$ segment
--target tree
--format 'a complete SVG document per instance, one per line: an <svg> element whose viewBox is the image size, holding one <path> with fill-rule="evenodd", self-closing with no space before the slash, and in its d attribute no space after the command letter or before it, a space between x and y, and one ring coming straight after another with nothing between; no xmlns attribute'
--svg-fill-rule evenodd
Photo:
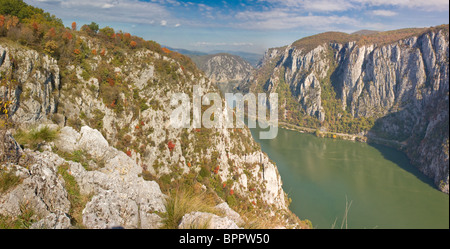
<svg viewBox="0 0 450 249"><path fill-rule="evenodd" d="M90 22L92 23L87 26L91 29L89 30L94 31L92 32L97 33L99 30L99 25L97 23L93 22Z"/></svg>
<svg viewBox="0 0 450 249"><path fill-rule="evenodd" d="M13 16L12 17L8 19L6 26L7 30L9 30L16 27L19 23L20 22L18 18L19 17Z"/></svg>
<svg viewBox="0 0 450 249"><path fill-rule="evenodd" d="M54 55L58 47L57 43L54 41L53 40L46 42L46 43L44 47L44 51L49 54L52 55Z"/></svg>
<svg viewBox="0 0 450 249"><path fill-rule="evenodd" d="M48 32L47 32L45 36L48 38L54 38L56 35L56 31L54 27L50 28Z"/></svg>
<svg viewBox="0 0 450 249"><path fill-rule="evenodd" d="M77 27L77 26L76 22L73 22L72 25L72 30L75 31L76 31Z"/></svg>
<svg viewBox="0 0 450 249"><path fill-rule="evenodd" d="M73 37L71 33L72 32L66 31L62 36L63 39L67 41L67 42L72 40L73 38Z"/></svg>
<svg viewBox="0 0 450 249"><path fill-rule="evenodd" d="M131 41L130 44L131 48L135 48L137 45L138 44L134 41Z"/></svg>
<svg viewBox="0 0 450 249"><path fill-rule="evenodd" d="M114 35L115 33L114 29L108 26L106 27L105 27L99 30L99 34L103 35L109 38L112 37L113 33Z"/></svg>

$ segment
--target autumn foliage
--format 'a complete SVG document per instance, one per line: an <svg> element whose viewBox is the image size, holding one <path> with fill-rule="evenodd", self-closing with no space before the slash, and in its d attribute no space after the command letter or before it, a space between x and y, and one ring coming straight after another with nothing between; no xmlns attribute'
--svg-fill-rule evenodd
<svg viewBox="0 0 450 249"><path fill-rule="evenodd" d="M172 152L175 147L175 144L172 143L172 141L169 141L168 146L169 150Z"/></svg>
<svg viewBox="0 0 450 249"><path fill-rule="evenodd" d="M172 51L166 48L162 48L163 52L167 53L168 54L172 52Z"/></svg>
<svg viewBox="0 0 450 249"><path fill-rule="evenodd" d="M73 22L72 25L72 30L76 31L77 27L77 26L76 22Z"/></svg>
<svg viewBox="0 0 450 249"><path fill-rule="evenodd" d="M138 44L134 41L131 41L130 44L131 48L135 48L137 45Z"/></svg>
<svg viewBox="0 0 450 249"><path fill-rule="evenodd" d="M67 41L71 41L73 39L73 35L68 31L67 31L63 34L62 38Z"/></svg>

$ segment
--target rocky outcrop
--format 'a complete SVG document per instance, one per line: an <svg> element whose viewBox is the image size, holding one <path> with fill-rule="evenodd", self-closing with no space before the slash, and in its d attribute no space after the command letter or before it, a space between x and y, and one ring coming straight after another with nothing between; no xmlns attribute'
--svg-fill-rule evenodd
<svg viewBox="0 0 450 249"><path fill-rule="evenodd" d="M118 226L129 228L159 228L161 224L161 213L165 213L164 198L159 183L170 184L188 176L200 183L208 190L227 192L223 201L232 189L236 194L231 199L245 206L251 205L265 213L280 217L284 226L294 227L299 225L296 221L290 224L283 216L294 216L288 209L287 199L277 168L261 150L248 129L227 129L223 127L208 129L175 129L170 124L171 98L174 93L185 93L192 97L192 85L198 85L200 93L219 92L213 83L197 71L185 69L178 60L157 52L145 49L124 52L121 63L110 66L114 56L107 49L104 56L93 56L86 58L82 66L75 62L60 68L55 60L28 48L2 44L3 57L21 60L16 66L5 60L0 67L5 72L12 72L12 78L17 78L19 83L13 95L15 108L12 118L16 129L21 128L25 130L35 127L40 123L59 129L58 140L40 147L46 152L26 152L40 162L38 167L51 175L51 179L63 187L57 189L62 203L66 203L68 198L64 188L64 181L57 173L62 164L77 182L81 194L90 198L83 210L81 223L88 228L110 228ZM54 208L40 203L42 210L37 210L45 219L35 226L62 228L67 226L68 206L60 204ZM0 214L16 217L19 212L12 212L17 206L23 191L34 193L33 184L42 184L34 181L27 186L20 185L2 196L3 210ZM120 80L116 85L88 74L101 68ZM62 158L61 153L71 154L80 153L90 159L84 165ZM81 40L87 48L99 50L102 46L99 40L81 36ZM39 178L41 173L26 173L27 179ZM29 198L43 201L50 196L38 195ZM149 176L156 181L145 181L143 175ZM8 207L8 199L18 199ZM41 66L29 68L41 60ZM218 114L225 118L226 109ZM31 89L27 95L25 89Z"/></svg>
<svg viewBox="0 0 450 249"><path fill-rule="evenodd" d="M51 115L57 112L60 86L60 70L56 60L47 55L43 55L33 50L25 49L11 46L7 46L0 44L0 73L13 78L17 81L17 85L15 93L15 100L11 109L14 120L29 124L40 122L45 122ZM0 92L2 95L6 89L2 85Z"/></svg>
<svg viewBox="0 0 450 249"><path fill-rule="evenodd" d="M264 60L253 79L245 84L241 84L240 89L247 90L258 89L261 85L266 92L287 93L280 91L280 84L285 84L289 89L289 98L295 101L305 114L316 118L323 126L327 114L322 102L324 86L329 86L340 102L342 110L333 119L338 121L345 111L355 118L372 118L377 120L371 134L402 142L407 146L406 152L413 162L420 170L433 179L436 185L445 192L448 187L448 103L449 81L448 73L449 39L448 25L423 31L421 33L394 41L380 44L353 40L355 36L345 36L348 41L340 43L329 37L327 42L321 38L326 36L311 37L296 42L287 47L270 49L266 54ZM312 47L310 41L323 41ZM326 94L330 97L330 88ZM280 108L286 107L281 103Z"/></svg>

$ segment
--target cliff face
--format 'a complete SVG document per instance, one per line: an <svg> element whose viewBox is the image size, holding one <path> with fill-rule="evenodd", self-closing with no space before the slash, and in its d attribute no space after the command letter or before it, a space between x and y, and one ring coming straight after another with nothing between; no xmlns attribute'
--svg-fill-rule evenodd
<svg viewBox="0 0 450 249"><path fill-rule="evenodd" d="M214 193L220 202L228 202L231 207L241 213L251 208L261 215L272 214L281 221L273 226L299 227L298 219L288 210L288 203L277 168L254 142L248 129L227 129L223 128L205 129L175 129L168 124L172 110L171 97L173 93L187 93L192 99L193 85L198 85L202 93L217 92L217 88L199 72L185 69L177 59L171 58L166 54L146 49L124 51L118 59L117 52L106 48L103 55L92 54L81 63L77 62L62 64L49 56L10 42L0 43L0 72L17 80L18 84L13 93L11 118L15 132L45 125L59 131L58 139L54 142L40 144L40 151L26 149L20 152L31 162L8 163L1 169L11 172L22 179L20 184L5 193L0 193L0 216L16 217L22 214L23 202L31 203L41 220L32 227L63 228L70 227L72 217L67 216L72 205L68 200L67 183L59 176L62 168L70 174L78 184L81 194L90 197L82 211L83 225L89 228L108 228L116 226L131 228L161 228L167 196L159 189L171 189L172 184L186 184L186 188L199 188L209 193ZM100 51L105 47L100 40L80 35L79 40L87 49ZM81 154L86 161L83 165L67 156ZM226 227L237 228L236 224L225 221ZM93 72L104 73L106 77L92 76ZM6 89L2 87L0 91L2 97ZM214 227L225 228L221 223ZM214 217L218 222L224 217ZM220 115L227 114L225 109ZM190 227L185 221L183 226Z"/></svg>
<svg viewBox="0 0 450 249"><path fill-rule="evenodd" d="M254 70L253 66L252 66L246 61L238 56L224 53L211 55L201 56L192 57L194 61L201 71L205 72L206 77L210 79L214 83L218 85L220 89L224 92L232 92L235 87L245 81Z"/></svg>
<svg viewBox="0 0 450 249"><path fill-rule="evenodd" d="M413 163L417 165L421 171L433 179L436 185L443 191L448 193L448 126L449 60L449 37L448 26L422 31L395 41L375 43L360 40L360 36L347 36L345 42L336 42L340 38L332 39L327 42L320 42L313 46L308 42L315 38L301 40L286 47L271 49L266 53L264 61L253 78L254 82L241 85L240 88L249 91L261 89L268 92L287 93L279 90L284 86L288 89L284 109L289 99L295 102L302 113L313 117L319 121L319 126L327 128L342 121L341 117L347 114L356 120L375 120L375 125L362 132L401 142L406 145L406 151ZM324 105L324 101L330 102L330 96L335 96L336 102L332 105L336 110ZM281 119L293 123L292 118L282 115ZM315 37L319 42L324 35Z"/></svg>

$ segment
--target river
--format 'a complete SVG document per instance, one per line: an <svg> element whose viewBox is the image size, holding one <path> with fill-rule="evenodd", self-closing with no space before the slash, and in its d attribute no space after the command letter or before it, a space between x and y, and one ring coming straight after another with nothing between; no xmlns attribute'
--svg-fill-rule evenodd
<svg viewBox="0 0 450 249"><path fill-rule="evenodd" d="M272 140L259 140L257 134L257 129L252 129L253 138L261 145L263 151L277 164L283 183L283 188L292 200L290 208L300 219L309 219L312 223L314 228L323 229L337 228L398 229L417 229L440 228L449 229L449 196L437 190L431 181L411 165L406 155L392 148L364 143L323 138L318 138L313 135L279 128L278 136ZM346 222L343 221L347 203L349 207Z"/></svg>

